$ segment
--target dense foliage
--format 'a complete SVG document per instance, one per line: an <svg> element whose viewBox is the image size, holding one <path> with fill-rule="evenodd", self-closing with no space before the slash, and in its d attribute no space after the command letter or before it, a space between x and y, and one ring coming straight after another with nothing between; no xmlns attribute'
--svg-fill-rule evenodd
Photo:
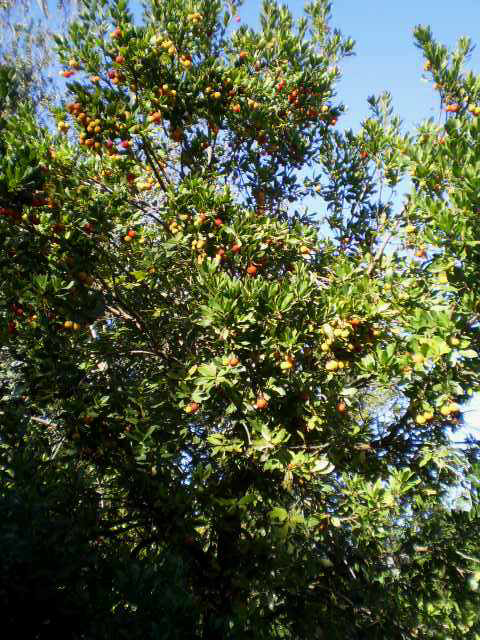
<svg viewBox="0 0 480 640"><path fill-rule="evenodd" d="M1 513L2 564L0 598L9 630L21 629L32 638L245 638L438 638L480 638L478 583L480 573L477 443L455 450L449 437L462 425L462 406L479 387L479 233L480 79L462 69L472 47L466 39L451 53L435 42L428 28L417 27L415 36L446 113L442 126L429 121L412 134L404 132L387 95L370 99L371 116L357 133L338 129L343 107L334 93L342 58L353 53L353 42L331 27L329 2L315 0L296 23L287 9L265 0L258 31L234 25L238 2L151 0L139 22L123 0L84 0L79 19L57 46L70 97L54 111L58 131L40 128L29 103L17 101L12 68L2 68L0 138L0 256ZM396 204L409 176L402 207ZM299 207L313 201L313 214Z"/></svg>

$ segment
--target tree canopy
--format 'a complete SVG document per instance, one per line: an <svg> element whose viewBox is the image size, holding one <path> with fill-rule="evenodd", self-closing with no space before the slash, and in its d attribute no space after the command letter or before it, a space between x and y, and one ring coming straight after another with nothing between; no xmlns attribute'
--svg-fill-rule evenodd
<svg viewBox="0 0 480 640"><path fill-rule="evenodd" d="M57 130L40 125L31 102L19 98L11 65L2 67L0 78L0 346L1 539L4 550L0 587L7 628L35 638L193 638L204 640L252 638L429 639L480 638L478 583L480 570L477 442L454 447L450 436L462 427L462 407L479 388L480 214L480 78L464 69L473 45L464 37L453 52L436 42L428 27L415 28L415 42L424 57L424 73L436 84L443 116L440 124L428 120L415 131L405 131L387 93L370 99L371 115L356 132L340 128L344 107L336 93L343 58L353 54L354 42L330 25L330 2L314 0L296 22L286 7L264 0L258 29L234 26L238 0L149 0L140 19L125 0L83 0L77 20L55 44L69 92L52 110Z"/></svg>

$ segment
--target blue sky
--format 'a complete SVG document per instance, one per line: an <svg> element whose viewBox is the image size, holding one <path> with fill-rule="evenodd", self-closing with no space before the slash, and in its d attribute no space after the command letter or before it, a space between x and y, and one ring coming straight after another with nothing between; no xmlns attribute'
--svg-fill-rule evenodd
<svg viewBox="0 0 480 640"><path fill-rule="evenodd" d="M460 0L454 3L443 0L405 0L401 2L389 0L332 0L332 25L354 39L356 55L346 60L342 65L344 76L338 88L339 97L348 106L349 112L342 118L343 126L355 128L368 113L366 98L372 94L378 94L385 90L391 91L396 110L409 127L426 118L438 116L438 101L431 85L422 80L423 57L413 42L413 27L418 24L431 25L436 40L452 48L460 36L466 35L480 42L480 0ZM239 12L243 23L256 26L260 0L247 0ZM288 0L287 4L296 16L301 14L303 3L296 0ZM475 51L471 61L472 69L480 70L479 52Z"/></svg>

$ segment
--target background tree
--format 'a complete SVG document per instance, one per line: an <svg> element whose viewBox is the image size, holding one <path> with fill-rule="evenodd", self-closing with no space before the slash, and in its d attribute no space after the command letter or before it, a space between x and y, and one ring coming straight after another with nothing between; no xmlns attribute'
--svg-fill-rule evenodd
<svg viewBox="0 0 480 640"><path fill-rule="evenodd" d="M55 74L56 57L52 45L52 36L58 32L63 33L71 19L76 15L77 0L39 0L35 3L28 0L1 0L0 5L0 27L2 34L0 41L0 63L14 70L19 96L30 99L40 112L44 113L48 105L61 90L60 85Z"/></svg>
<svg viewBox="0 0 480 640"><path fill-rule="evenodd" d="M417 28L416 37L449 115L443 128L429 122L405 135L386 95L370 99L372 114L357 133L334 130L344 107L334 99L340 60L352 52L353 43L329 26L330 3L320 0L305 7L305 17L295 24L288 10L269 1L262 4L261 31L229 28L238 4L151 2L139 24L123 0L108 2L88 1L68 37L56 39L72 101L55 111L58 135L39 129L27 107L3 120L1 197L3 345L16 371L3 397L4 429L16 443L28 441L56 471L48 474L49 496L71 474L80 472L86 497L70 517L78 526L77 549L87 542L106 573L94 575L82 552L83 593L105 589L95 616L87 615L92 599L78 600L72 635L209 638L476 638L478 633L478 523L476 447L463 454L451 449L449 435L461 425L461 405L478 387L478 233L475 225L478 79L461 71L471 45L463 40L452 54L435 42L427 28ZM298 213L293 204L309 195L320 198L327 210L324 220ZM399 210L385 194L410 171L413 187ZM469 496L469 510L451 509L448 498L461 489ZM98 525L84 522L83 501L87 514L98 513L105 541L97 551ZM76 572L49 582L57 596ZM17 484L7 484L7 505Z"/></svg>

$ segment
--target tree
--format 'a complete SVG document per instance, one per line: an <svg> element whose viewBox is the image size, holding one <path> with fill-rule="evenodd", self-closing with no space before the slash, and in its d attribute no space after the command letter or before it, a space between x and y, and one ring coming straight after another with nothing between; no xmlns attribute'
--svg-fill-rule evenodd
<svg viewBox="0 0 480 640"><path fill-rule="evenodd" d="M18 93L23 99L29 98L41 114L48 109L48 103L60 90L53 73L55 54L52 48L53 31L63 32L73 16L76 3L69 0L38 0L38 10L36 11L35 3L25 0L1 0L0 5L0 27L2 31L2 39L0 43L0 64L14 70Z"/></svg>
<svg viewBox="0 0 480 640"><path fill-rule="evenodd" d="M479 388L477 176L479 80L462 70L472 46L464 39L452 54L435 42L429 30L419 26L414 32L447 113L444 127L427 121L413 134L404 133L387 94L370 100L372 114L357 133L335 129L344 107L334 99L341 59L353 52L353 42L330 27L330 3L318 0L307 6L299 23L271 0L263 2L260 32L231 26L239 3L152 1L137 24L125 1L88 1L67 38L56 38L71 101L55 111L58 134L39 128L27 106L2 121L1 234L4 252L0 263L3 349L14 366L2 399L6 447L29 441L60 477L82 472L106 540L96 561L107 567L98 617L80 600L74 634L101 637L202 638L479 638L477 443L460 452L451 447L448 435L461 426L461 404ZM311 194L323 205L324 217L299 212L295 206ZM409 171L412 185L400 211L394 205L393 194ZM98 544L97 525L80 524L78 543ZM461 489L469 496L469 509L451 508L449 498Z"/></svg>

